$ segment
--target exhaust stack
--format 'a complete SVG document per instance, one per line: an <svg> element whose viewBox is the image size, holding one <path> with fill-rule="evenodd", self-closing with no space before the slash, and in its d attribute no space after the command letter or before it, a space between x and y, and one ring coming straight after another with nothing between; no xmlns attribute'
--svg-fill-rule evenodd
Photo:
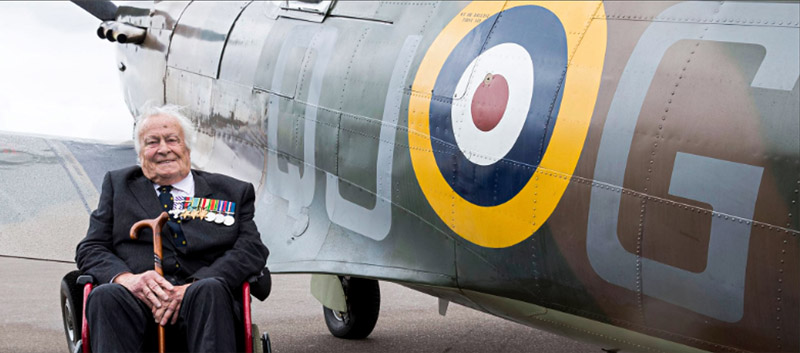
<svg viewBox="0 0 800 353"><path fill-rule="evenodd" d="M97 30L97 35L102 39L106 39L112 42L118 42L122 44L130 43L133 44L141 44L144 40L146 36L146 29L115 21L106 21L101 23Z"/></svg>

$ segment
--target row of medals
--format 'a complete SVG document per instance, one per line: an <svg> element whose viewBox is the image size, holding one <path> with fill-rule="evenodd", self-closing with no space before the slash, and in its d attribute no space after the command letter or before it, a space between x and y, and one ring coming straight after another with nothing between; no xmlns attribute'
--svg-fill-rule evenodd
<svg viewBox="0 0 800 353"><path fill-rule="evenodd" d="M223 224L227 226L231 226L236 222L232 214L224 214L221 212L218 213L203 209L193 209L188 208L184 209L174 209L168 212L172 215L173 220L179 218L184 220L189 218L194 219L198 218L203 219L208 222L213 222L219 224Z"/></svg>

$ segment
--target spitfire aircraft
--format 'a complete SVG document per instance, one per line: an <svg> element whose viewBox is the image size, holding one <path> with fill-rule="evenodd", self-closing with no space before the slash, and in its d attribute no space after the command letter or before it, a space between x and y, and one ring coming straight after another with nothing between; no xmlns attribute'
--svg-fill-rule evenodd
<svg viewBox="0 0 800 353"><path fill-rule="evenodd" d="M378 319L378 280L394 282L440 298L440 313L452 302L524 324L624 351L800 351L800 103L800 2L398 1L169 2L83 5L103 21L97 33L115 44L125 102L134 116L146 101L183 105L200 133L191 157L195 168L225 173L253 183L258 190L256 220L271 254L267 265L272 273L312 273L312 291L325 307L326 321L334 336L364 338ZM55 165L70 177L52 182L71 186L78 196L57 214L88 218L104 171L134 162L131 147L49 141L31 137L4 137L2 148L32 152L25 163L32 166ZM23 174L3 182L30 183Z"/></svg>

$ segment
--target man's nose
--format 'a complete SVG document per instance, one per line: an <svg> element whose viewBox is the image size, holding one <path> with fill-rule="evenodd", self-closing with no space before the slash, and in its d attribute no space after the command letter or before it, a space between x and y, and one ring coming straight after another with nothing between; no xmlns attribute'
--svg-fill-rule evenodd
<svg viewBox="0 0 800 353"><path fill-rule="evenodd" d="M170 152L170 150L168 146L167 145L166 140L164 140L162 139L159 143L158 147L157 152L161 154L166 154Z"/></svg>

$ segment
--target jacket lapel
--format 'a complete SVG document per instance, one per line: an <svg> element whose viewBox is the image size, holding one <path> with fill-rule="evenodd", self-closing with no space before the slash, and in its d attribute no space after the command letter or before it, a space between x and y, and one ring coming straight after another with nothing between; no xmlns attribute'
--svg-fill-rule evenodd
<svg viewBox="0 0 800 353"><path fill-rule="evenodd" d="M211 195L212 191L210 187L204 177L200 175L193 170L192 171L195 184L195 197L206 197Z"/></svg>
<svg viewBox="0 0 800 353"><path fill-rule="evenodd" d="M130 189L137 201L146 213L149 219L156 218L161 213L160 208L160 204L152 183L147 178L142 175L134 179L130 185Z"/></svg>

